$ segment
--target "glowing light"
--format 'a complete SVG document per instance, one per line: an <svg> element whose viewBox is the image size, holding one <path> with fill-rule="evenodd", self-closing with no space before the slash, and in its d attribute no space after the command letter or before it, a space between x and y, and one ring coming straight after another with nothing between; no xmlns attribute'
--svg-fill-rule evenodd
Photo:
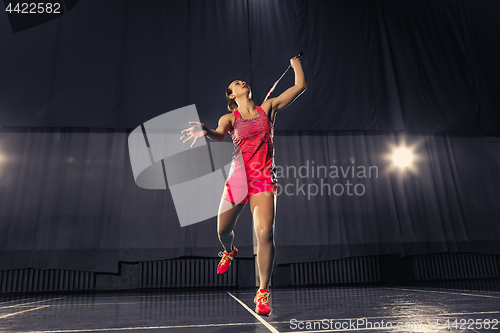
<svg viewBox="0 0 500 333"><path fill-rule="evenodd" d="M393 153L392 158L395 164L398 166L403 168L411 164L411 163L413 159L413 155L410 150L409 150L405 148L399 148Z"/></svg>

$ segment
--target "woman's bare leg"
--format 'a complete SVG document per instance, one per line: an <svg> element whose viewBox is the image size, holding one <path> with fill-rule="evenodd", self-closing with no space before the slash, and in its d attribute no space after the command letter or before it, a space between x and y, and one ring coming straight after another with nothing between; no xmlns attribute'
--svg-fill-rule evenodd
<svg viewBox="0 0 500 333"><path fill-rule="evenodd" d="M233 246L234 234L233 230L239 216L245 205L241 204L235 205L224 199L222 199L219 207L218 222L218 230L219 239L226 252L229 253L233 251Z"/></svg>
<svg viewBox="0 0 500 333"><path fill-rule="evenodd" d="M260 289L268 289L268 287L273 268L275 255L274 230L275 206L275 195L271 192L262 192L250 197L250 207L253 217L256 236L258 242L257 247L257 262L259 270L260 284Z"/></svg>

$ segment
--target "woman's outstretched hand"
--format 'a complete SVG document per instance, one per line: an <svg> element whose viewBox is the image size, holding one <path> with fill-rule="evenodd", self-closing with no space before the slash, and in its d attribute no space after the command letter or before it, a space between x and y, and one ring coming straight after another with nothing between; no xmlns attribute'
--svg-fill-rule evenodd
<svg viewBox="0 0 500 333"><path fill-rule="evenodd" d="M181 133L187 133L180 137L180 140L185 139L183 142L184 143L192 139L193 139L193 141L190 147L193 147L197 140L202 137L206 135L207 132L203 123L197 122L189 122L189 124L195 124L192 127L182 130Z"/></svg>

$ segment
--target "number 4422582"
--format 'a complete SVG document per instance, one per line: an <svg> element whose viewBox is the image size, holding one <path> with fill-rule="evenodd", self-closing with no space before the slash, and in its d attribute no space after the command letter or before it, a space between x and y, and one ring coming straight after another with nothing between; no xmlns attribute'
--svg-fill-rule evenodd
<svg viewBox="0 0 500 333"><path fill-rule="evenodd" d="M6 8L6 11L10 13L29 14L40 14L44 13L49 14L60 14L61 4L59 3L14 3L16 4L9 3Z"/></svg>

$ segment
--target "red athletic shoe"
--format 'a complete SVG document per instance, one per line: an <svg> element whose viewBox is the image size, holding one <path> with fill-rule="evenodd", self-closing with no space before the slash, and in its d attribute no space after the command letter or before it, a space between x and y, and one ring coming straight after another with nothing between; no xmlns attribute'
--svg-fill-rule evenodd
<svg viewBox="0 0 500 333"><path fill-rule="evenodd" d="M256 304L255 312L261 315L268 315L271 311L269 304L269 299L270 295L269 290L265 289L260 289L257 293L254 299L254 303Z"/></svg>
<svg viewBox="0 0 500 333"><path fill-rule="evenodd" d="M217 268L217 273L220 274L227 272L230 266L231 262L238 252L237 248L233 246L233 250L231 253L223 252L219 252L218 256L222 257L222 258Z"/></svg>

